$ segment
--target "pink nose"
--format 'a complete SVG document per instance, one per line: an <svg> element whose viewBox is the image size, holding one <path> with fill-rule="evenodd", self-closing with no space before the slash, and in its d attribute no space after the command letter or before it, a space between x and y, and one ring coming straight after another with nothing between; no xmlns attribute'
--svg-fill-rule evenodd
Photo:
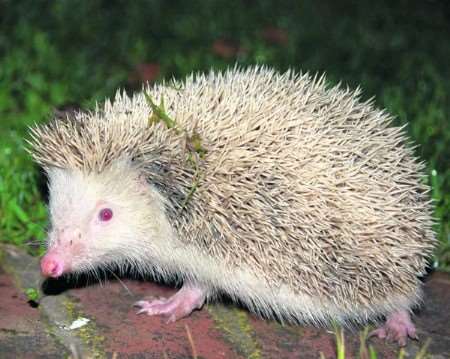
<svg viewBox="0 0 450 359"><path fill-rule="evenodd" d="M63 262L58 258L54 256L50 255L45 255L42 259L40 263L42 275L46 277L49 277L56 278L62 275L64 269Z"/></svg>

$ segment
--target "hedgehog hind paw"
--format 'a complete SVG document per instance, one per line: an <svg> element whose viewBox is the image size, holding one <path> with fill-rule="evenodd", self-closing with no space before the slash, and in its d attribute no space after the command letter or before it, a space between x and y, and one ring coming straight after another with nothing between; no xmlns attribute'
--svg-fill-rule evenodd
<svg viewBox="0 0 450 359"><path fill-rule="evenodd" d="M204 291L200 288L184 285L179 291L169 298L161 298L149 300L142 300L134 303L134 306L140 308L136 314L142 314L144 313L151 316L156 315L160 315L167 318L167 323L174 322L191 314L194 310L199 309L203 306L206 296Z"/></svg>
<svg viewBox="0 0 450 359"><path fill-rule="evenodd" d="M373 331L369 334L369 338L375 336L379 338L397 342L401 347L405 346L408 338L418 340L415 326L411 320L410 315L407 311L403 310L390 314L387 318L385 324L379 328Z"/></svg>

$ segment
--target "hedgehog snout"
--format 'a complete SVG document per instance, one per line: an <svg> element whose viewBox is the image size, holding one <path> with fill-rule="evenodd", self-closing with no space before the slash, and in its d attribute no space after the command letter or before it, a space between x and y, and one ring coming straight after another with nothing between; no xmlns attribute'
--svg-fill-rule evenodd
<svg viewBox="0 0 450 359"><path fill-rule="evenodd" d="M40 264L41 268L41 272L43 276L48 277L56 278L61 276L63 274L64 270L64 263L62 259L58 257L55 253L47 253L42 259Z"/></svg>
<svg viewBox="0 0 450 359"><path fill-rule="evenodd" d="M73 258L82 254L84 247L81 238L82 238L80 229L67 227L56 231L52 235L56 236L44 257L42 258L40 263L42 276L56 278L61 276L61 275L70 271L72 266Z"/></svg>

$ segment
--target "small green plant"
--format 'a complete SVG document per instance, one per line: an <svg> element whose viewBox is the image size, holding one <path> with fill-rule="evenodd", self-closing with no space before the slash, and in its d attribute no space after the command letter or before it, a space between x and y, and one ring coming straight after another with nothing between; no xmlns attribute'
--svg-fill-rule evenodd
<svg viewBox="0 0 450 359"><path fill-rule="evenodd" d="M336 358L339 359L345 359L345 343L344 332L342 328L334 324L334 331L336 342Z"/></svg>
<svg viewBox="0 0 450 359"><path fill-rule="evenodd" d="M372 345L367 346L367 342L369 330L369 327L365 327L363 331L360 332L360 339L359 358L362 359L376 359L377 357L376 352Z"/></svg>
<svg viewBox="0 0 450 359"><path fill-rule="evenodd" d="M368 335L370 327L366 327L362 332L361 330L359 337L360 337L359 358L362 359L377 359L378 355L372 345L367 345ZM334 325L334 333L336 344L336 359L343 359L347 358L346 353L345 339L344 332L343 328L337 325ZM427 356L427 349L429 345L430 340L427 340L413 359L425 359ZM397 359L404 359L406 354L404 348L400 348L397 354ZM320 353L320 358L324 359L325 357L323 353Z"/></svg>
<svg viewBox="0 0 450 359"><path fill-rule="evenodd" d="M160 105L156 105L149 94L144 93L146 99L152 110L152 113L149 118L149 125L151 126L161 122L165 124L168 129L173 129L177 135L184 135L186 146L187 155L186 159L192 166L194 170L193 182L180 208L180 211L184 209L192 197L199 186L201 180L202 172L200 166L200 161L206 155L207 151L203 146L200 134L196 132L195 127L190 135L186 129L178 127L175 120L170 117L166 112L164 104L164 97L161 95Z"/></svg>
<svg viewBox="0 0 450 359"><path fill-rule="evenodd" d="M160 104L156 105L149 94L143 93L146 99L151 108L152 112L151 116L150 116L148 121L150 126L151 126L160 122L164 123L168 129L174 129L177 134L178 134L182 131L177 128L175 120L170 117L166 112L164 104L164 98L162 94L161 97Z"/></svg>
<svg viewBox="0 0 450 359"><path fill-rule="evenodd" d="M26 294L28 300L31 301L38 302L40 298L39 291L35 288L28 288L25 290L25 294Z"/></svg>

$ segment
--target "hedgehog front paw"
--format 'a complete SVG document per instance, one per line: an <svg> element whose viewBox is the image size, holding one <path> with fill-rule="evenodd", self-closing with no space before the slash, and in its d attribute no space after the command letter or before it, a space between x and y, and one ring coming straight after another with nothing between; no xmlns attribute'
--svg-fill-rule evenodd
<svg viewBox="0 0 450 359"><path fill-rule="evenodd" d="M203 305L206 297L205 292L200 288L184 285L179 291L169 298L161 298L150 300L142 300L133 304L141 309L136 313L139 314L145 313L149 315L161 315L167 318L167 323L173 322L189 315L196 309L200 309Z"/></svg>
<svg viewBox="0 0 450 359"><path fill-rule="evenodd" d="M410 315L407 311L401 310L403 311L396 312L388 316L385 324L381 327L373 331L369 335L369 337L376 336L381 339L386 339L391 341L395 341L401 346L405 346L408 338L417 340L418 338L415 327L411 320Z"/></svg>

